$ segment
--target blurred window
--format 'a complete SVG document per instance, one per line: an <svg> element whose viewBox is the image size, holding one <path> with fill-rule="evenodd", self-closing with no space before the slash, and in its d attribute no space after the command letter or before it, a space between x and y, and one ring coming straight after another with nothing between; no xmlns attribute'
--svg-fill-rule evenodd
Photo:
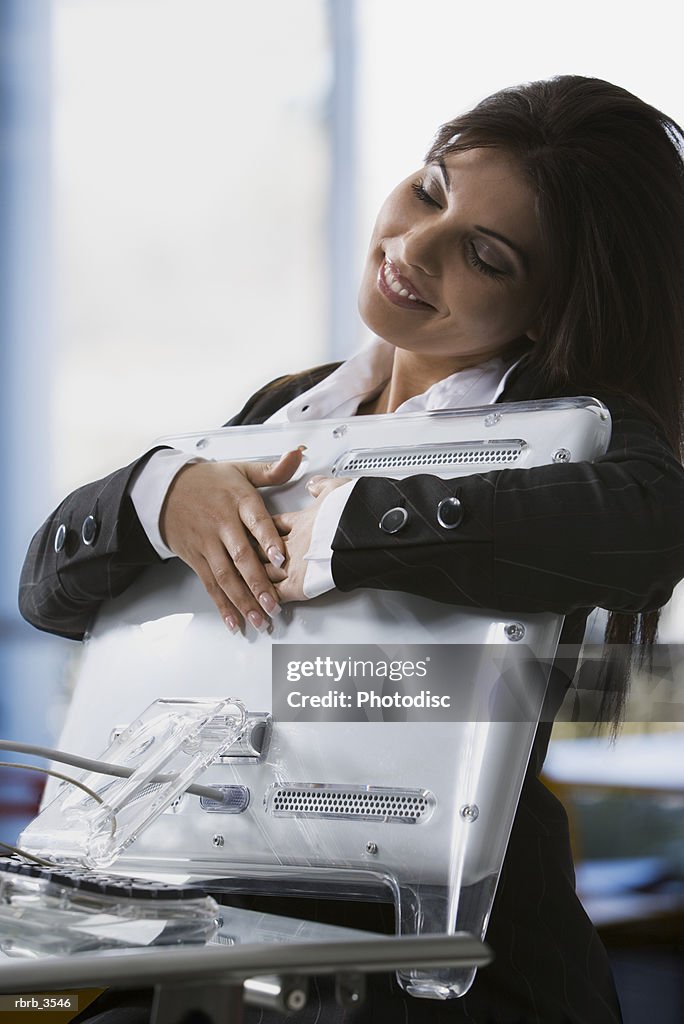
<svg viewBox="0 0 684 1024"><path fill-rule="evenodd" d="M59 359L54 371L54 496L134 457L161 434L221 425L266 380L325 360L327 353L327 217L330 156L327 105L333 80L327 8L320 0L299 0L294 4L213 0L54 0L54 239Z"/></svg>

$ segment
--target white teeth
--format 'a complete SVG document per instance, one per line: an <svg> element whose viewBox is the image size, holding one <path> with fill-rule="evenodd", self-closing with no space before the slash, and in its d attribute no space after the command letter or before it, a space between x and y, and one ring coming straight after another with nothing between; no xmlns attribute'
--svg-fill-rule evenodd
<svg viewBox="0 0 684 1024"><path fill-rule="evenodd" d="M384 277L387 284L391 289L394 292L402 297L408 297L411 301L418 302L419 300L417 296L411 293L398 282L391 270L389 264L385 261L384 270Z"/></svg>

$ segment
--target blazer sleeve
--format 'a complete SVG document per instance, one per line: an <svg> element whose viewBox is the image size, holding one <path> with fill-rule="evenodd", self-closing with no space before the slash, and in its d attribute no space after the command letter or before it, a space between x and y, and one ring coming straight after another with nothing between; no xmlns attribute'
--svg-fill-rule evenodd
<svg viewBox="0 0 684 1024"><path fill-rule="evenodd" d="M30 544L21 574L19 588L19 609L24 618L37 628L73 639L82 639L101 603L123 592L144 568L160 560L147 538L135 512L128 490L134 476L151 455L151 450L140 459L104 478L79 488L67 496L36 533Z"/></svg>
<svg viewBox="0 0 684 1024"><path fill-rule="evenodd" d="M332 571L336 586L344 592L361 587L406 591L447 603L522 612L553 611L564 614L594 606L630 613L662 607L684 572L684 470L654 425L628 404L612 402L613 432L608 452L594 463L558 464L534 468L505 470L446 480L424 474L402 480L363 478L358 481L343 513L333 544ZM458 497L465 511L460 526L447 531L437 521L437 505L447 496ZM384 513L398 506L408 513L404 527L391 535L378 526Z"/></svg>
<svg viewBox="0 0 684 1024"><path fill-rule="evenodd" d="M132 480L159 445L131 464L70 493L48 518L32 539L21 574L19 589L19 609L24 618L39 629L77 640L82 639L103 601L117 596L125 590L146 567L160 561L136 515L129 493ZM316 383L339 365L335 363L315 368L293 376L277 378L252 395L243 408L226 426L247 422L262 422L287 401ZM86 535L90 542L84 543L84 525L87 521Z"/></svg>

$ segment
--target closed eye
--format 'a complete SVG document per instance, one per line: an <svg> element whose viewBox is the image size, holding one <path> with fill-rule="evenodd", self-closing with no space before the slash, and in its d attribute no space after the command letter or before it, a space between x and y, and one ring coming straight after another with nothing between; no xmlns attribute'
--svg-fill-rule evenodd
<svg viewBox="0 0 684 1024"><path fill-rule="evenodd" d="M467 254L469 261L477 270L486 275L499 280L507 276L507 272L493 266L482 259L478 253L476 247L473 242L469 242L467 248Z"/></svg>
<svg viewBox="0 0 684 1024"><path fill-rule="evenodd" d="M437 208L442 209L441 204L424 188L424 180L420 179L419 181L412 184L411 188L414 194L420 201Z"/></svg>
<svg viewBox="0 0 684 1024"><path fill-rule="evenodd" d="M467 245L467 257L472 266L481 273L494 279L499 280L509 276L508 272L486 262L478 253L476 245L471 241ZM411 185L412 192L418 200L434 208L442 210L442 205L427 190L424 185L424 179L420 179Z"/></svg>

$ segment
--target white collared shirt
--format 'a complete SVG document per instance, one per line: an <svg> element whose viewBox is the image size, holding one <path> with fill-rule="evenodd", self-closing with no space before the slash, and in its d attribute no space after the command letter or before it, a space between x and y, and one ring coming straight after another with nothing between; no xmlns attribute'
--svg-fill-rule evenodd
<svg viewBox="0 0 684 1024"><path fill-rule="evenodd" d="M319 383L281 408L265 422L272 423L297 422L355 415L359 407L379 393L391 375L395 347L375 336L359 351ZM412 397L397 408L396 412L414 412L485 405L496 401L503 390L509 374L514 366L497 357L477 366L457 372L433 384L422 394ZM162 541L159 525L159 517L168 489L182 466L199 459L173 449L165 449L153 454L132 483L130 494L138 517L154 549L163 560L175 556ZM316 518L310 546L306 555L307 565L304 587L307 597L312 598L334 587L331 568L333 539L345 505L356 481L351 481L334 489L323 501Z"/></svg>

